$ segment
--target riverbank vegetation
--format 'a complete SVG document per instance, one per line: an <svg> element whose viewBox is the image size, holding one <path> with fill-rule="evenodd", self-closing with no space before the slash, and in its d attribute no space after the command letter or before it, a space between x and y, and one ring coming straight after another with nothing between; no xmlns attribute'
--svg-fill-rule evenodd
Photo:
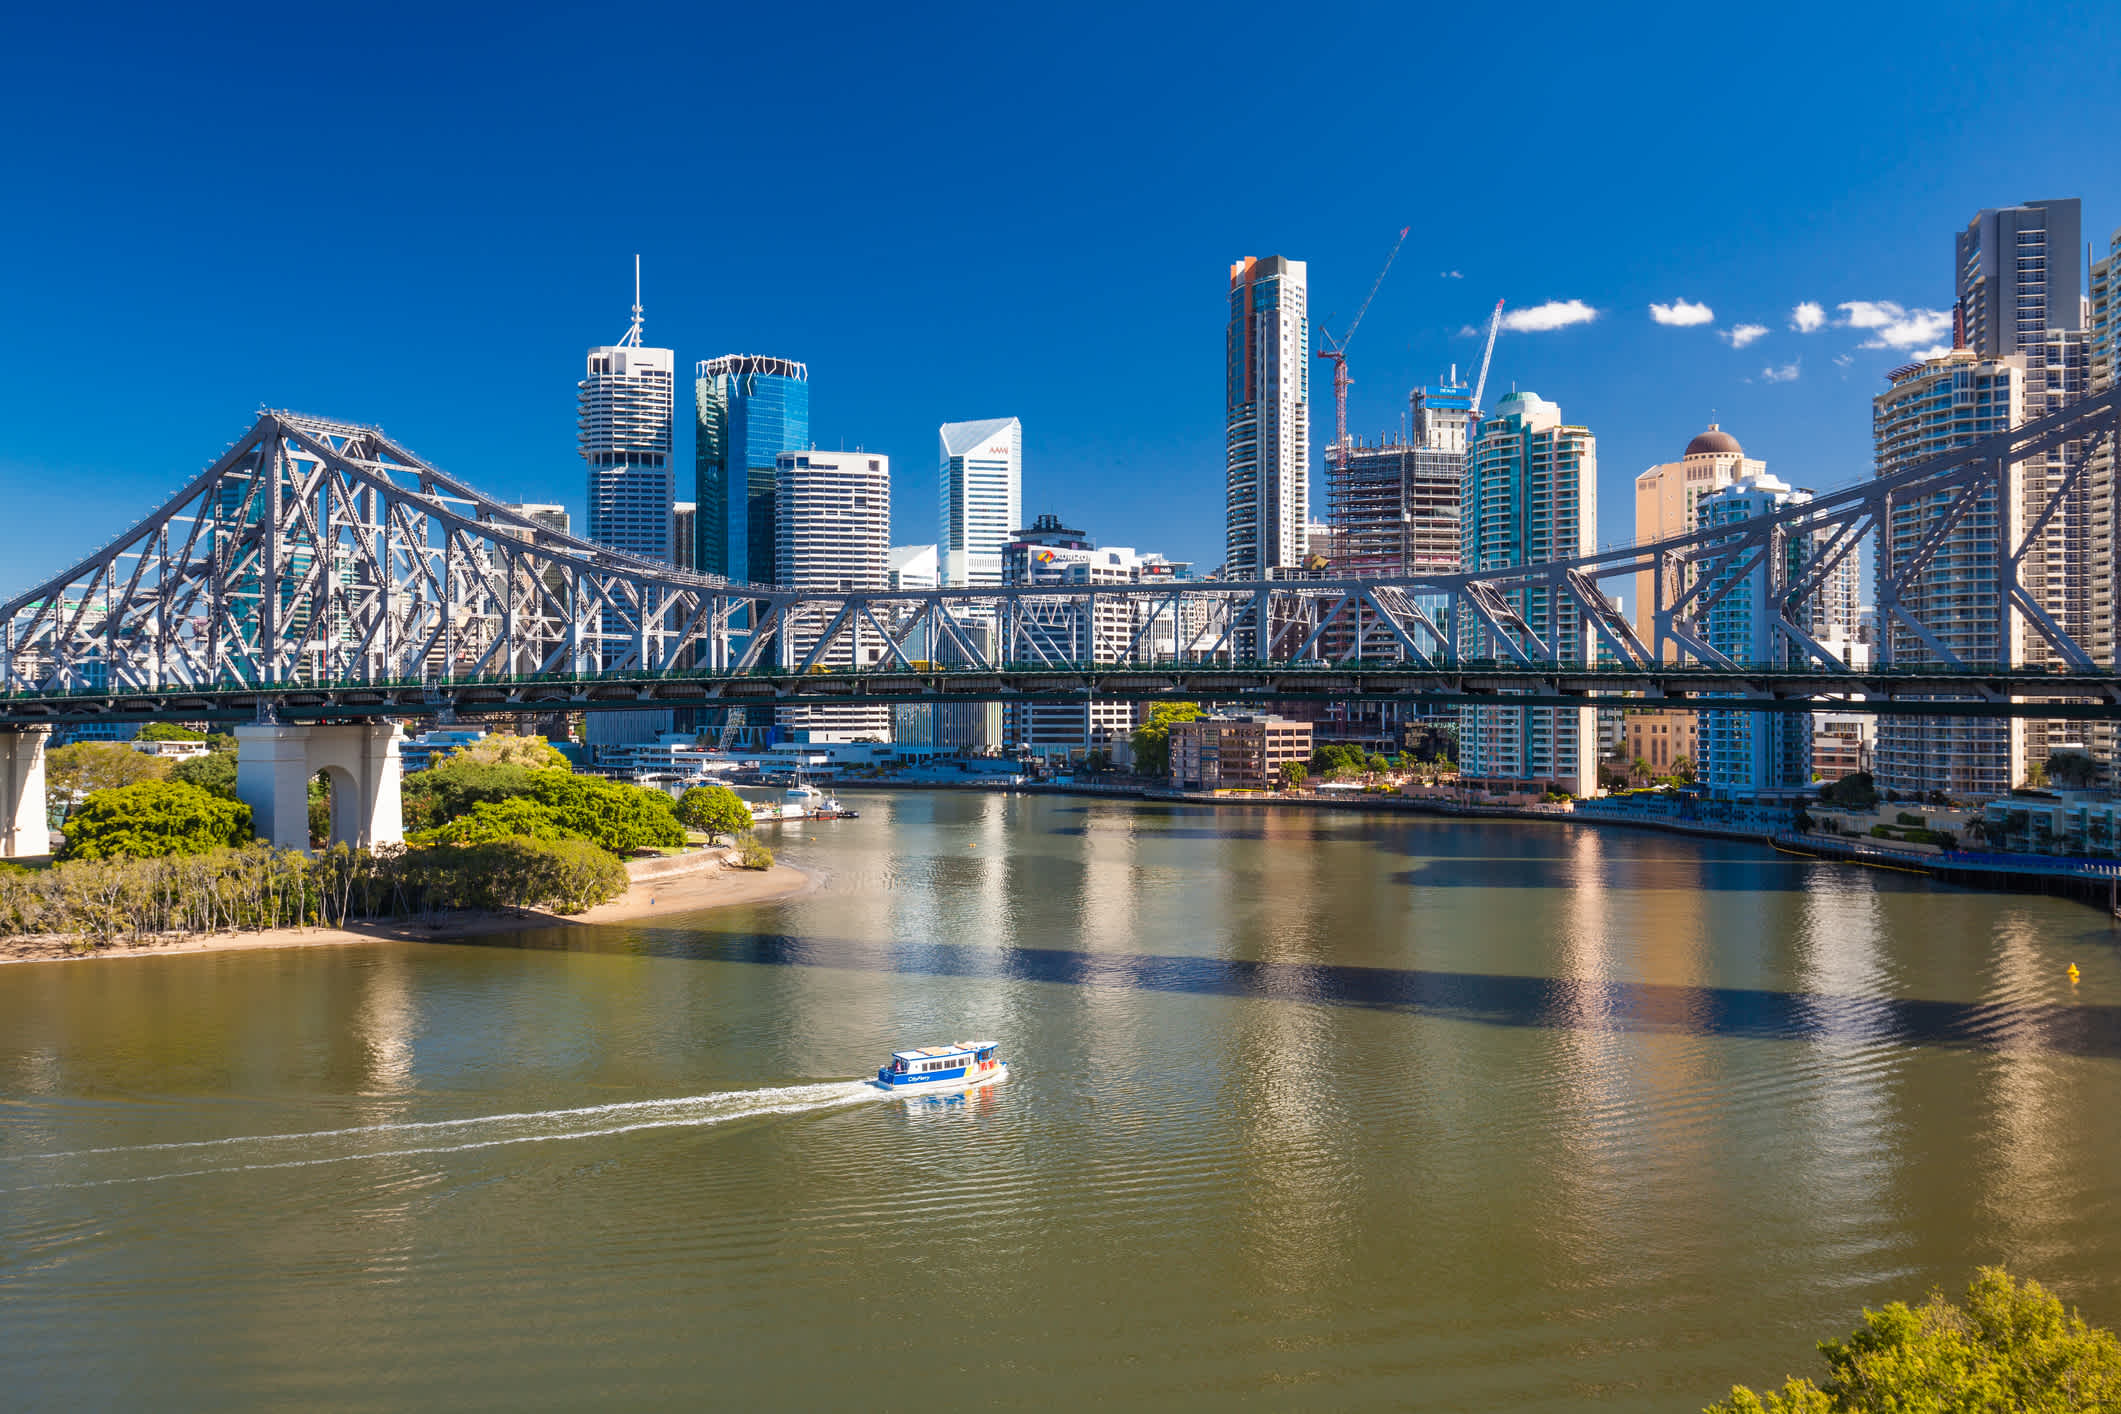
<svg viewBox="0 0 2121 1414"><path fill-rule="evenodd" d="M1844 1340L1825 1340L1818 1347L1829 1368L1824 1385L1796 1377L1763 1396L1741 1385L1705 1414L1952 1414L1994 1410L2040 1414L2121 1409L2121 1343L2112 1332L2090 1325L2032 1280L2019 1284L2000 1268L1983 1268L1969 1287L1962 1306L1935 1292L1920 1309L1897 1301L1876 1312L1865 1310L1861 1324Z"/></svg>
<svg viewBox="0 0 2121 1414"><path fill-rule="evenodd" d="M312 857L259 843L150 858L113 857L62 862L48 869L0 868L0 932L10 936L72 934L93 945L182 935L319 925L334 926L422 917L459 910L542 908L573 914L620 896L630 881L620 860L587 841L507 838L467 846L427 849L388 846L358 851L342 844Z"/></svg>

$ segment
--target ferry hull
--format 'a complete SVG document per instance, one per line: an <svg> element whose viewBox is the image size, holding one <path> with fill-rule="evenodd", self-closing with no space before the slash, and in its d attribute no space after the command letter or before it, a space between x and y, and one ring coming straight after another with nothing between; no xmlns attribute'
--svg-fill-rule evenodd
<svg viewBox="0 0 2121 1414"><path fill-rule="evenodd" d="M926 1095L961 1093L965 1091L1000 1083L1008 1079L1010 1072L1009 1064L1003 1061L993 1070L981 1074L924 1081L914 1081L894 1085L871 1078L866 1083L883 1093L902 1098L916 1098Z"/></svg>

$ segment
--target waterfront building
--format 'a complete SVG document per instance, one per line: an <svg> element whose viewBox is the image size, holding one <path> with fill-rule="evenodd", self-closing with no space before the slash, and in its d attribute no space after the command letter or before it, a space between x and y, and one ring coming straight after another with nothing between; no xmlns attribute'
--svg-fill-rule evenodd
<svg viewBox="0 0 2121 1414"><path fill-rule="evenodd" d="M942 424L939 433L941 457L939 471L940 513L939 555L942 584L949 588L1002 583L1001 555L1021 517L1022 429L1018 418L1007 418Z"/></svg>
<svg viewBox="0 0 2121 1414"><path fill-rule="evenodd" d="M1102 599L1093 603L1059 597L1026 600L1018 606L1017 639L1011 653L1050 663L1118 662L1126 657L1135 643L1142 606ZM1135 703L1092 698L1081 702L1011 703L1003 717L1004 742L1017 753L1077 761L1095 750L1125 760L1140 711ZM1003 553L1004 583L1015 585L1080 585L1133 583L1143 578L1144 559L1129 547L1098 547L1082 531L1063 525L1057 516L1042 513L1030 527L1017 529Z"/></svg>
<svg viewBox="0 0 2121 1414"><path fill-rule="evenodd" d="M693 570L697 567L696 522L697 502L677 501L673 508L673 563L680 569Z"/></svg>
<svg viewBox="0 0 2121 1414"><path fill-rule="evenodd" d="M2037 419L2083 396L2092 389L2095 333L2088 328L2082 260L2081 202L2071 197L1982 210L1955 237L1955 291L1964 347L1985 358L2023 357L2023 418ZM2021 535L2031 528L2054 493L2063 493L2019 563L2020 589L2102 666L2114 663L2116 484L2111 457L2092 460L2095 448L2082 439L2029 458L2018 466ZM2044 760L2050 742L2085 738L2083 728L2066 721L2032 721L2022 729L2027 760ZM2055 665L2061 660L2037 633L2026 633L2022 643L2028 665ZM2113 727L2100 723L2085 742L2100 760L2113 756Z"/></svg>
<svg viewBox="0 0 2121 1414"><path fill-rule="evenodd" d="M539 525L562 534L571 534L571 518L565 506L557 503L515 503L504 506L509 510Z"/></svg>
<svg viewBox="0 0 2121 1414"><path fill-rule="evenodd" d="M1738 440L1712 421L1703 432L1693 437L1678 461L1652 466L1635 479L1634 534L1637 543L1690 533L1697 525L1699 499L1744 477L1765 474L1765 462L1746 457ZM1652 616L1658 599L1654 571L1643 571L1634 576L1634 627L1646 648L1652 645L1654 630ZM1674 578L1666 585L1665 602L1672 602L1685 587L1679 565L1668 571ZM1661 656L1664 662L1676 662L1680 655L1678 644L1667 640Z"/></svg>
<svg viewBox="0 0 2121 1414"><path fill-rule="evenodd" d="M2117 376L2121 376L2121 228L2111 235L2107 255L2091 264L2087 327L2090 335L2090 379L2093 391L2103 391L2116 385Z"/></svg>
<svg viewBox="0 0 2121 1414"><path fill-rule="evenodd" d="M1627 768L1640 760L1652 777L1671 775L1682 761L1696 771L1699 763L1697 737L1700 714L1686 710L1664 709L1627 709L1624 714L1624 757Z"/></svg>
<svg viewBox="0 0 2121 1414"><path fill-rule="evenodd" d="M1822 783L1833 783L1855 773L1873 771L1878 718L1868 713L1852 712L1821 712L1812 714L1812 779Z"/></svg>
<svg viewBox="0 0 2121 1414"><path fill-rule="evenodd" d="M1308 762L1312 754L1312 723L1273 716L1213 716L1171 724L1169 737L1170 781L1181 790L1272 789L1279 787L1283 764Z"/></svg>
<svg viewBox="0 0 2121 1414"><path fill-rule="evenodd" d="M587 468L588 541L663 563L672 561L672 509L675 498L671 461L674 401L674 351L643 345L638 262L631 326L619 342L587 351L584 377L578 384L578 447Z"/></svg>
<svg viewBox="0 0 2121 1414"><path fill-rule="evenodd" d="M1749 799L1763 792L1802 788L1811 778L1811 720L1809 714L1714 710L1699 713L1697 777L1717 799ZM1725 568L1711 577L1703 596L1712 599L1700 623L1707 647L1742 666L1790 666L1796 659L1789 637L1777 629L1776 598L1806 566L1815 544L1808 536L1783 536L1775 554ZM1696 505L1697 530L1725 529L1809 500L1811 495L1760 471L1700 497Z"/></svg>
<svg viewBox="0 0 2121 1414"><path fill-rule="evenodd" d="M1591 553L1597 549L1597 442L1587 427L1562 423L1559 406L1528 392L1512 392L1477 427L1467 455L1461 499L1461 564L1468 572L1545 562ZM1596 791L1596 709L1484 707L1459 709L1460 773L1467 781L1506 787L1540 786L1586 796ZM1524 589L1506 596L1531 632L1565 663L1588 663L1590 629L1573 602L1543 589ZM1505 655L1488 630L1469 614L1453 626L1461 659L1487 659Z"/></svg>
<svg viewBox="0 0 2121 1414"><path fill-rule="evenodd" d="M882 590L888 586L891 485L888 457L860 450L839 453L811 450L781 453L776 457L774 583L791 588L818 590ZM806 704L778 709L780 725L807 740L889 739L893 724L888 706ZM828 671L875 663L885 655L876 630L858 623L826 649L815 665ZM781 662L792 665L802 662L824 632L828 619L821 615L782 629Z"/></svg>
<svg viewBox="0 0 2121 1414"><path fill-rule="evenodd" d="M1247 257L1230 267L1226 368L1226 550L1223 577L1238 580L1263 578L1271 568L1300 566L1306 553L1305 531L1309 518L1310 362L1306 264L1275 256L1262 259Z"/></svg>
<svg viewBox="0 0 2121 1414"><path fill-rule="evenodd" d="M1999 570L2008 529L2020 522L2023 486L2018 467L2007 467L2002 488L1985 492L1966 515L1947 528L1948 493L1897 500L1878 542L1873 569L1879 604L1893 602L1892 578L1934 531L1947 533L1927 567L1896 592L1899 602L1961 661L1971 663L2020 662L2024 637L2019 610L2001 594ZM2023 420L2025 356L1995 358L1960 349L1893 370L1891 386L1872 400L1876 471L1882 477L2009 429ZM1987 799L2005 793L2024 777L2026 734L2021 723L1998 718L1894 716L1880 719L1875 770L1878 788L1906 796L1947 795ZM1880 664L1908 666L1939 661L1932 648L1897 617L1880 614L1875 655Z"/></svg>
<svg viewBox="0 0 2121 1414"><path fill-rule="evenodd" d="M1979 356L2002 357L2032 350L2054 330L2081 330L2084 326L2080 269L2081 201L2068 198L1980 210L1954 238L1955 301L1964 321L1964 344Z"/></svg>
<svg viewBox="0 0 2121 1414"><path fill-rule="evenodd" d="M809 447L810 405L806 364L762 355L727 355L698 362L696 369L696 481L695 568L740 583L771 583L777 561L774 498L779 455Z"/></svg>
<svg viewBox="0 0 2121 1414"><path fill-rule="evenodd" d="M1367 575L1412 575L1456 572L1461 554L1459 506L1466 450L1473 420L1469 389L1456 383L1455 376L1440 387L1416 389L1410 396L1411 430L1408 438L1370 445L1357 441L1342 454L1328 459L1327 474L1331 542L1322 545L1314 531L1311 548L1323 553L1332 571Z"/></svg>
<svg viewBox="0 0 2121 1414"><path fill-rule="evenodd" d="M889 549L887 559L887 585L893 589L923 589L939 587L939 545L931 543L920 545L896 546Z"/></svg>

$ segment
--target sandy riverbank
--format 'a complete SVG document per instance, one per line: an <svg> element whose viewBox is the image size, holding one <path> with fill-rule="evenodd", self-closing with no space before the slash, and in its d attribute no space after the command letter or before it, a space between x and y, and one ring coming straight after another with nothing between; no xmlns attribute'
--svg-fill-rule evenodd
<svg viewBox="0 0 2121 1414"><path fill-rule="evenodd" d="M187 936L135 947L122 942L80 952L78 937L50 936L0 940L0 963L136 957L263 948L309 947L376 941L452 941L460 938L569 925L602 925L780 899L803 892L814 882L808 874L782 863L762 872L722 867L720 850L708 850L688 869L678 860L644 861L629 868L637 877L622 897L578 915L564 916L537 910L438 914L432 921L405 920L340 928L315 927Z"/></svg>

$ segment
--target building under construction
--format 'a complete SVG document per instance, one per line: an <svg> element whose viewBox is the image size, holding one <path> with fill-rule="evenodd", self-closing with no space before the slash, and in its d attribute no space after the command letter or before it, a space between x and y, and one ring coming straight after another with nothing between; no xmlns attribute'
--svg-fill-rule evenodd
<svg viewBox="0 0 2121 1414"><path fill-rule="evenodd" d="M1456 571L1460 564L1460 497L1466 447L1474 420L1473 390L1457 382L1455 376L1440 387L1415 389L1410 396L1410 434L1405 440L1370 446L1358 441L1327 456L1329 522L1334 533L1333 571L1371 575L1407 575Z"/></svg>

